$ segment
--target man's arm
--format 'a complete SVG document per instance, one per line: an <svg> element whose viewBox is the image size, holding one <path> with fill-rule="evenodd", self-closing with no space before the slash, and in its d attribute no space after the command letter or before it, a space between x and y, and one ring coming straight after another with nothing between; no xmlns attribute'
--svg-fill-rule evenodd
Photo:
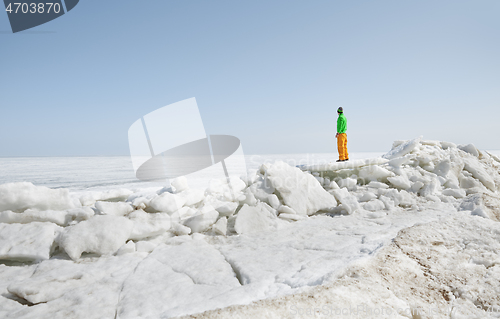
<svg viewBox="0 0 500 319"><path fill-rule="evenodd" d="M335 136L336 138L338 137L341 126L341 117L339 116L337 120L337 132Z"/></svg>

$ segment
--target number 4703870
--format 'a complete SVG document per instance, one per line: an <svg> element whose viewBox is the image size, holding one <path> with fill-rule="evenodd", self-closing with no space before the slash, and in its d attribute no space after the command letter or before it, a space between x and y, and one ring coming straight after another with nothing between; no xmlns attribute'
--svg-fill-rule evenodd
<svg viewBox="0 0 500 319"><path fill-rule="evenodd" d="M6 9L7 12L12 13L51 13L51 9L53 13L59 13L61 9L60 3L29 3L31 4L25 3L9 3Z"/></svg>

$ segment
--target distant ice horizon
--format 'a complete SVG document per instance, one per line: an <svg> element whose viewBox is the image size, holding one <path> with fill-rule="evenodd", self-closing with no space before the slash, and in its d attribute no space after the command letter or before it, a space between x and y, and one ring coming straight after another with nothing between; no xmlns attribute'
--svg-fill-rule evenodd
<svg viewBox="0 0 500 319"><path fill-rule="evenodd" d="M157 188L166 186L167 182L142 182L135 177L130 156L77 156L73 157L0 157L0 164L4 169L4 173L0 175L0 184L16 182L31 182L38 186L44 186L52 188L67 188L74 191L94 189L99 190L122 187L145 188ZM305 164L317 164L333 162L339 158L337 153L298 153L296 154L269 154L245 155L247 170L257 170L263 163L281 160L293 166ZM193 188L204 188L209 180L219 177L209 168L194 176L188 175L188 180ZM378 157L386 152L354 152L350 154L350 159L356 159Z"/></svg>
<svg viewBox="0 0 500 319"><path fill-rule="evenodd" d="M51 188L67 188L72 191L91 190L101 191L107 189L114 189L123 187L142 188L161 188L169 185L165 182L143 182L135 178L130 156L84 156L64 157L60 156L50 157L42 156L38 157L0 157L0 166L4 168L0 177L0 184L16 182L31 182L38 186L45 186ZM338 153L297 153L295 154L263 154L245 155L247 170L251 172L258 169L261 165L267 162L272 163L279 160L286 162L293 166L302 165L323 164L337 161ZM188 175L188 180L192 188L205 188L210 180L218 177L209 168L194 176ZM353 152L349 154L351 160L380 157L387 152ZM488 152L500 156L500 150L488 150Z"/></svg>

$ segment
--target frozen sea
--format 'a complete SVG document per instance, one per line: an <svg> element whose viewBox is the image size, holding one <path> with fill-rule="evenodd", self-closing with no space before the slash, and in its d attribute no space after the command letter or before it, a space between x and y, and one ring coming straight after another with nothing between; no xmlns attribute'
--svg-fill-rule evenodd
<svg viewBox="0 0 500 319"><path fill-rule="evenodd" d="M72 191L99 190L113 189L122 187L135 189L139 188L162 187L167 183L157 182L142 182L135 177L130 156L122 156L106 157L8 157L0 158L0 184L15 182L31 182L35 185L53 188L66 188ZM293 166L322 164L335 161L339 156L335 153L306 153L302 154L245 155L245 158L248 171L258 169L262 163L272 163L278 160L282 160ZM212 170L206 169L202 174L192 178L188 177L191 188L203 188L208 180L219 177ZM349 154L351 160L381 156L385 152L358 152Z"/></svg>

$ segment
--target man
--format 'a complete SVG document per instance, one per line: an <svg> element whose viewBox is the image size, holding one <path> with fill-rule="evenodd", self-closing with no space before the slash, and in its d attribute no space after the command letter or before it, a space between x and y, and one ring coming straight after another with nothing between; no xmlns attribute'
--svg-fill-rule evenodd
<svg viewBox="0 0 500 319"><path fill-rule="evenodd" d="M338 162L347 161L349 160L348 156L347 147L347 138L346 136L347 122L346 118L343 113L343 108L339 107L337 111L338 112L337 129L337 134L336 134L339 156L339 160L336 161Z"/></svg>

